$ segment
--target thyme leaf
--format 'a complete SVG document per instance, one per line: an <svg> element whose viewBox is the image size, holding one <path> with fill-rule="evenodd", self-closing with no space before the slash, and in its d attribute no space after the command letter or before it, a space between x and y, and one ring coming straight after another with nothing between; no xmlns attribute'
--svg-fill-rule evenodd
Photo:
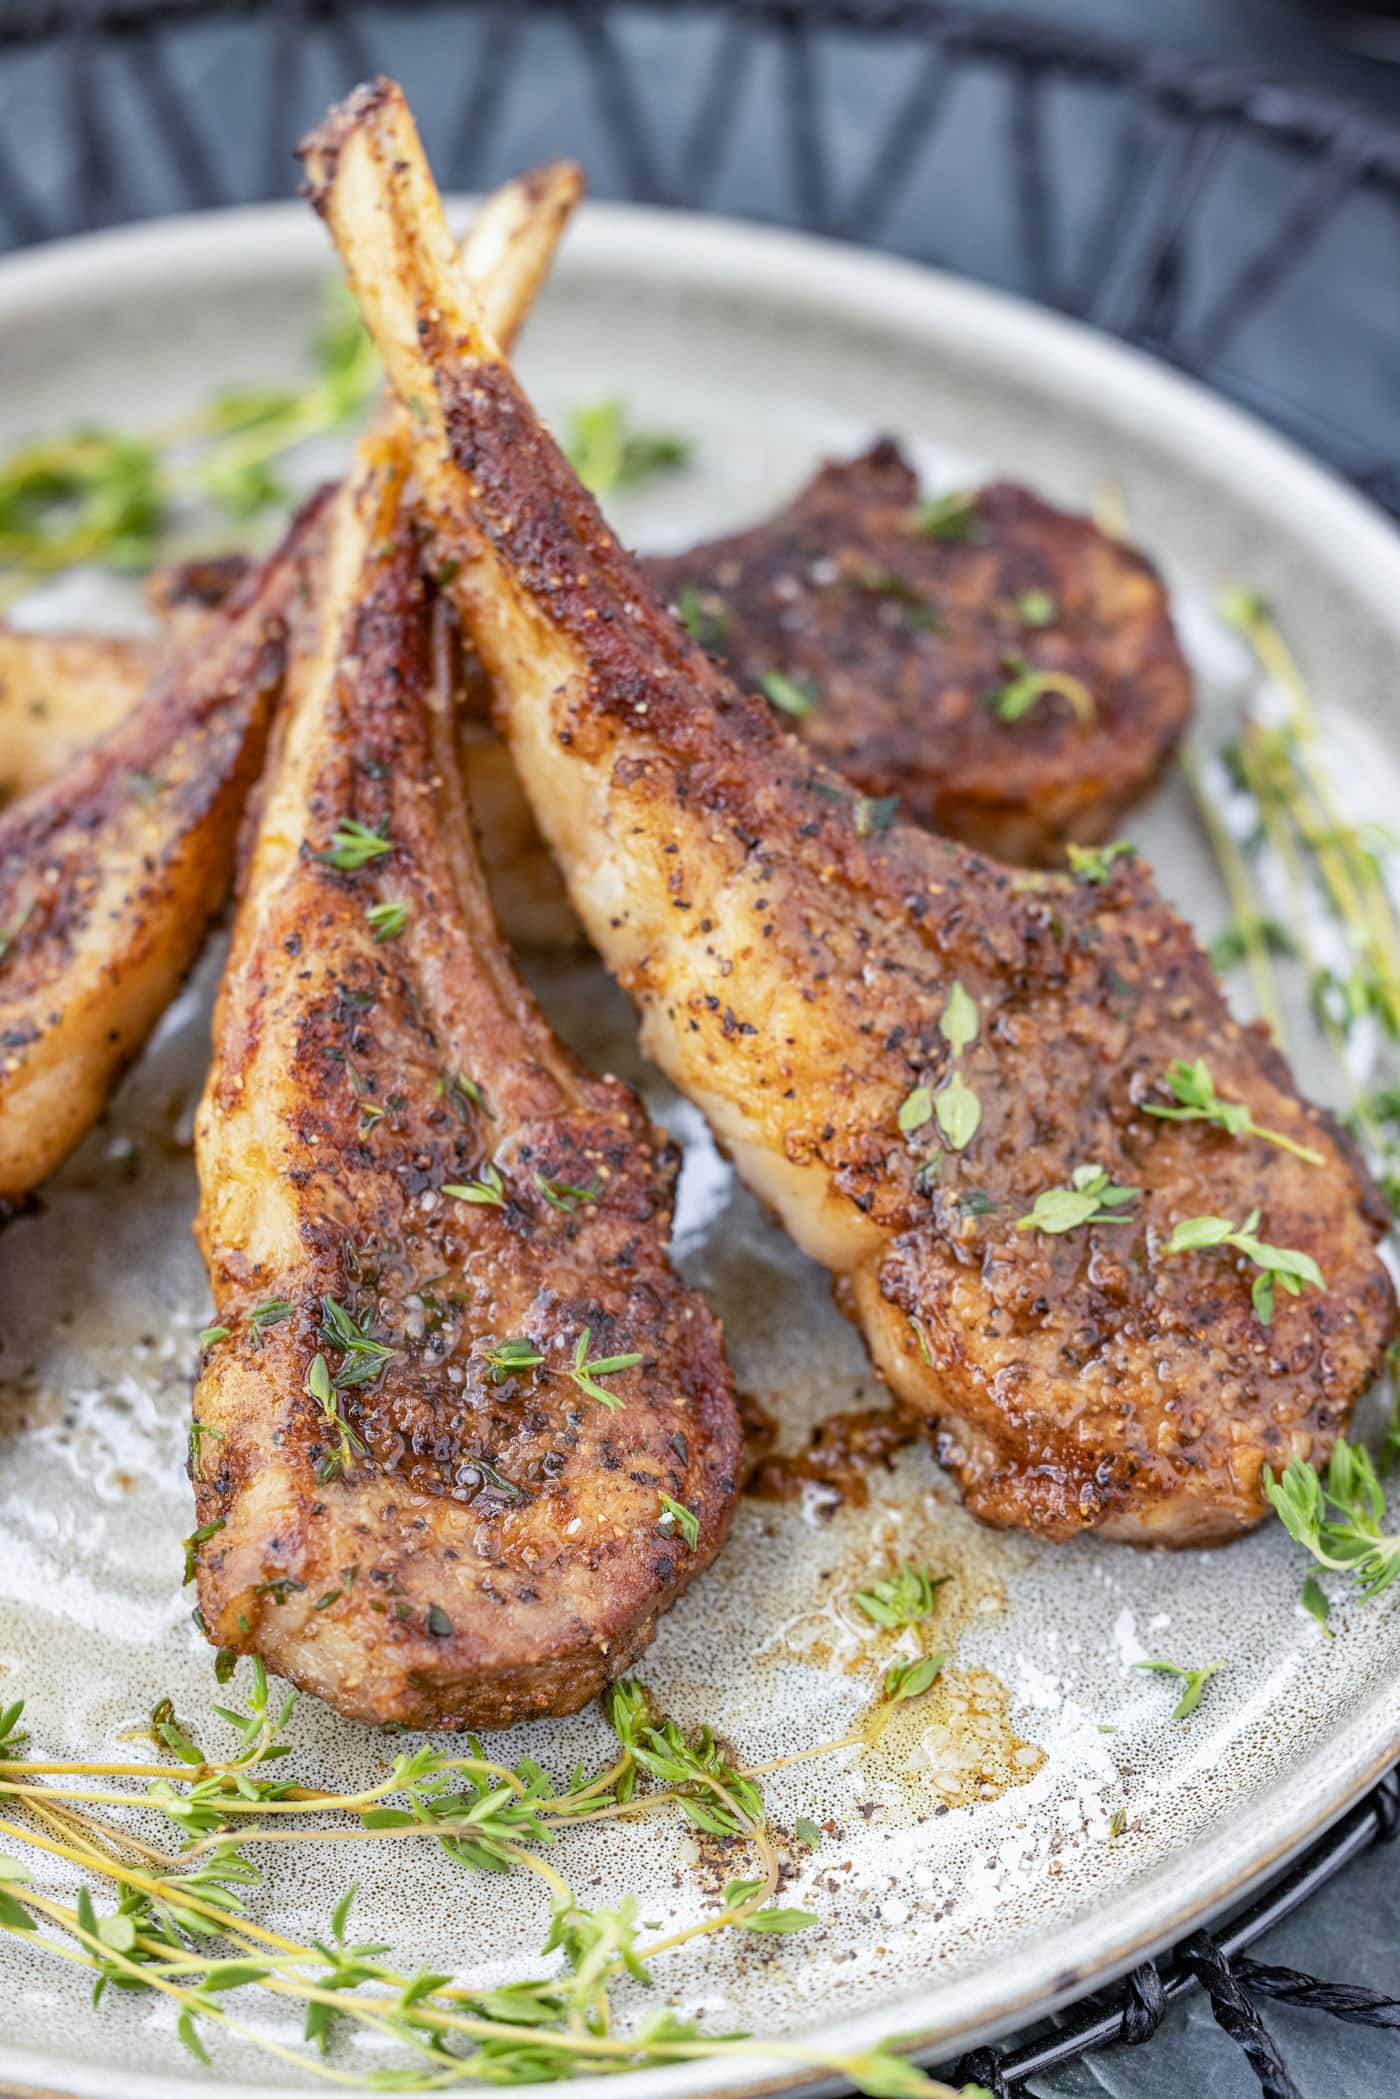
<svg viewBox="0 0 1400 2099"><path fill-rule="evenodd" d="M1180 1121L1205 1121L1232 1137L1253 1137L1284 1150L1310 1164L1323 1165L1322 1154L1281 1132L1257 1125L1247 1105L1218 1096L1209 1066L1203 1058L1190 1063L1177 1059L1169 1066L1162 1083L1169 1087L1177 1104L1174 1108L1145 1102L1143 1112L1156 1118Z"/></svg>
<svg viewBox="0 0 1400 2099"><path fill-rule="evenodd" d="M1074 1168L1069 1187L1044 1190L1036 1198L1031 1211L1017 1221L1017 1231L1035 1230L1050 1235L1060 1235L1093 1223L1129 1223L1129 1218L1114 1214L1139 1198L1141 1188L1121 1186L1112 1182L1106 1170L1094 1163Z"/></svg>
<svg viewBox="0 0 1400 2099"><path fill-rule="evenodd" d="M694 448L690 440L679 433L630 427L624 402L613 396L572 410L564 449L579 478L596 497L635 487L659 475L684 469L692 463Z"/></svg>
<svg viewBox="0 0 1400 2099"><path fill-rule="evenodd" d="M1265 1494L1291 1537L1308 1551L1320 1567L1347 1575L1365 1600L1381 1594L1400 1572L1400 1534L1388 1534L1381 1529L1385 1508L1384 1497L1373 1461L1364 1447L1337 1438L1324 1476L1300 1458L1294 1458L1278 1479L1266 1465L1262 1477Z"/></svg>
<svg viewBox="0 0 1400 2099"><path fill-rule="evenodd" d="M1227 1219L1209 1215L1177 1221L1165 1250L1168 1256L1227 1245L1251 1260L1260 1271L1252 1286L1252 1299L1256 1315L1264 1326L1272 1323L1276 1285L1292 1296L1300 1295L1305 1285L1325 1289L1325 1281L1314 1258L1301 1250L1276 1247L1254 1236L1261 1214L1257 1206L1237 1228Z"/></svg>
<svg viewBox="0 0 1400 2099"><path fill-rule="evenodd" d="M1136 857L1137 848L1127 840L1116 840L1097 848L1085 847L1072 843L1067 846L1068 865L1075 881L1086 886L1105 886L1111 878L1112 864L1119 859L1131 859Z"/></svg>
<svg viewBox="0 0 1400 2099"><path fill-rule="evenodd" d="M1205 1685L1224 1665L1218 1661L1197 1670L1160 1659L1149 1659L1136 1662L1130 1665L1140 1671L1173 1677L1183 1683L1184 1689L1170 1717L1175 1720L1187 1718L1198 1706Z"/></svg>
<svg viewBox="0 0 1400 2099"><path fill-rule="evenodd" d="M817 704L819 695L810 680L791 677L773 668L764 673L761 680L762 690L771 703L789 716L800 718L809 715Z"/></svg>
<svg viewBox="0 0 1400 2099"><path fill-rule="evenodd" d="M352 817L341 820L333 833L329 847L313 853L313 858L339 871L354 872L394 849L386 828L371 828Z"/></svg>
<svg viewBox="0 0 1400 2099"><path fill-rule="evenodd" d="M936 1606L936 1591L952 1578L948 1575L933 1576L909 1563L903 1563L893 1576L875 1581L866 1589L855 1593L854 1600L858 1607L877 1624L888 1630L896 1630L919 1623L931 1615Z"/></svg>
<svg viewBox="0 0 1400 2099"><path fill-rule="evenodd" d="M586 1327L576 1341L573 1363L567 1374L582 1392L611 1409L619 1408L623 1403L621 1397L607 1390L599 1381L603 1377L636 1367L644 1360L640 1352L589 1361L588 1352L591 1345L591 1331Z"/></svg>

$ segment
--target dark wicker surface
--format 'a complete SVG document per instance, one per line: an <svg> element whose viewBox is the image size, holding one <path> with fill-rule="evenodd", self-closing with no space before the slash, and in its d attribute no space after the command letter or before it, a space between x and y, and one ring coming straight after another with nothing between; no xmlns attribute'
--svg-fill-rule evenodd
<svg viewBox="0 0 1400 2099"><path fill-rule="evenodd" d="M380 68L402 77L447 184L473 188L561 151L583 158L595 193L775 220L882 246L986 278L1106 328L1253 407L1400 514L1400 218L1400 133L1310 92L1266 86L1165 53L1144 54L1096 35L933 0L652 0L646 5L547 5L518 0L366 6L306 0L0 0L0 247L135 218L291 193L289 145L335 93ZM1070 2091L1055 2074L1090 2051L1150 2043L1175 2004L1196 1995L1240 2049L1266 2099L1387 2099L1400 2090L1400 2043L1384 2083L1297 2084L1259 2011L1270 2001L1368 2028L1400 2028L1400 2003L1379 1991L1249 1959L1247 1949L1398 1826L1400 1780L1394 1772L1244 1913L1013 2042L969 2056L952 2071L1002 2093ZM1204 2092L1200 2050L1186 2050L1151 2091ZM1073 2090L1149 2089L1097 2077Z"/></svg>

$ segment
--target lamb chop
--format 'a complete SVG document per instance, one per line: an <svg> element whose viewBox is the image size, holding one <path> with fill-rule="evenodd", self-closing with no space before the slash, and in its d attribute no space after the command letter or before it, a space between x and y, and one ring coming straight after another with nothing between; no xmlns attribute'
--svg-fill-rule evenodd
<svg viewBox="0 0 1400 2099"><path fill-rule="evenodd" d="M666 1259L678 1156L622 1082L592 1077L556 1040L512 968L493 920L459 783L451 689L435 679L431 616L413 535L399 512L400 448L373 440L336 500L318 603L320 646L293 667L216 1013L213 1066L196 1127L202 1203L198 1228L220 1320L196 1387L200 1605L211 1640L266 1662L352 1719L486 1729L580 1707L633 1662L664 1611L721 1546L735 1499L740 1430L717 1322Z"/></svg>
<svg viewBox="0 0 1400 2099"><path fill-rule="evenodd" d="M142 699L65 771L0 811L0 1221L54 1170L95 1121L118 1077L140 1048L202 947L207 928L228 894L243 803L259 771L284 664L289 619L305 588L308 548L323 501L315 498L267 564L246 573L211 621L194 618L190 601L217 599L230 582L226 564L202 565L202 582L189 570L168 611L182 640ZM560 163L507 186L484 206L457 265L487 289L489 310L507 338L523 317L581 187L576 169ZM111 676L100 705L117 713L140 673L142 645L89 644L85 669ZM51 666L60 660L60 644L48 643Z"/></svg>
<svg viewBox="0 0 1400 2099"><path fill-rule="evenodd" d="M1234 1023L1207 960L1139 863L1107 852L1073 878L1018 873L909 826L871 829L867 802L784 732L658 607L455 284L441 208L401 92L382 81L337 108L305 148L310 184L400 397L413 399L417 502L464 623L488 670L514 761L590 936L641 1012L644 1047L703 1111L743 1175L807 1252L830 1267L898 1399L936 1424L936 1446L978 1516L1059 1538L1081 1531L1174 1545L1228 1537L1264 1514L1261 1471L1297 1455L1320 1461L1379 1368L1395 1297L1376 1245L1387 1218L1354 1149L1325 1113L1303 1102L1261 1031ZM1180 1071L1225 1106L1172 1120Z"/></svg>
<svg viewBox="0 0 1400 2099"><path fill-rule="evenodd" d="M138 707L55 780L0 812L0 1217L7 1215L53 1171L94 1122L114 1084L176 992L228 890L243 803L261 765L268 723L282 677L287 634L319 508L313 501L271 560L239 589L211 633L176 657Z"/></svg>
<svg viewBox="0 0 1400 2099"><path fill-rule="evenodd" d="M1010 482L921 504L915 471L888 439L854 460L826 464L777 515L750 530L647 565L649 579L745 690L770 692L809 747L873 798L898 796L907 819L1018 864L1061 865L1068 842L1091 843L1110 837L1168 760L1191 714L1192 686L1159 578L1146 560L1096 527Z"/></svg>

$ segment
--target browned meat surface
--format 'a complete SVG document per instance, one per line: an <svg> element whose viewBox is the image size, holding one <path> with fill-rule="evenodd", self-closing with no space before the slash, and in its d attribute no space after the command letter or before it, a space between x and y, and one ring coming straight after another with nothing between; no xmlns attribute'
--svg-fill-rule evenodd
<svg viewBox="0 0 1400 2099"><path fill-rule="evenodd" d="M249 577L210 630L173 658L141 703L55 780L0 812L0 1216L12 1209L59 1164L95 1121L114 1082L141 1047L198 953L231 879L242 804L260 768L271 709L281 683L287 627L314 518L314 505L265 568Z"/></svg>
<svg viewBox="0 0 1400 2099"><path fill-rule="evenodd" d="M209 1430L197 1481L201 1605L211 1640L266 1661L349 1717L417 1726L491 1727L580 1707L637 1658L663 1612L722 1544L735 1498L741 1436L717 1322L667 1262L677 1156L625 1085L590 1075L555 1039L512 968L487 904L456 769L450 692L433 688L430 618L411 534L397 519L393 449L380 445L340 493L320 596L320 645L297 663L251 851L214 1029L214 1061L197 1125L201 1240L225 1337L209 1347L195 1394L195 1418ZM351 826L385 847L354 868L328 863Z"/></svg>
<svg viewBox="0 0 1400 2099"><path fill-rule="evenodd" d="M1162 584L1148 562L1085 519L1056 509L1024 487L998 482L968 499L921 511L917 479L894 443L886 440L855 460L826 465L776 517L751 530L645 566L660 596L685 609L698 636L746 691L760 691L773 671L794 684L810 711L786 719L812 750L874 798L897 795L908 819L1019 864L1062 863L1067 842L1097 842L1114 835L1126 810L1151 787L1185 727L1193 704L1190 672L1175 637ZM1037 692L1030 680L1039 672L1067 676L1080 688ZM939 529L919 531L922 516Z"/></svg>
<svg viewBox="0 0 1400 2099"><path fill-rule="evenodd" d="M168 652L149 642L107 635L26 631L0 624L0 808L60 775L89 744L133 710Z"/></svg>
<svg viewBox="0 0 1400 2099"><path fill-rule="evenodd" d="M976 1514L1059 1538L1092 1527L1114 1537L1181 1543L1229 1537L1265 1513L1259 1472L1298 1453L1320 1461L1376 1372L1394 1320L1394 1293L1375 1246L1386 1218L1356 1155L1324 1114L1303 1102L1259 1032L1234 1023L1206 959L1142 866L1118 857L1096 881L1017 873L910 826L869 833L859 797L735 686L649 594L456 287L441 209L400 93L384 82L337 109L307 150L311 184L401 397L413 397L418 501L466 628L488 669L514 760L590 935L640 1009L646 1049L703 1110L739 1169L806 1249L842 1277L876 1360L904 1405L926 1415ZM1256 1209L1258 1239L1311 1256L1325 1280L1278 1296L1267 1324L1251 1302L1258 1270L1245 1250L1166 1251L1177 1224L1211 1214L1242 1226ZM1207 1059L1220 1094L1317 1156L1306 1162L1271 1142L1149 1116L1173 1060ZM1112 1216L1055 1233L1022 1228L1038 1199L1092 1166L1135 1195Z"/></svg>

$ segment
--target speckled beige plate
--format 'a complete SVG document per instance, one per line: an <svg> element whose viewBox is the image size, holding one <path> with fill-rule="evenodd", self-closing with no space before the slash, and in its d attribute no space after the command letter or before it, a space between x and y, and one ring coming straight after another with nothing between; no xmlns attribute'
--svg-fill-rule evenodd
<svg viewBox="0 0 1400 2099"><path fill-rule="evenodd" d="M746 1504L723 1562L665 1622L644 1674L668 1711L719 1727L754 1762L839 1734L869 1706L892 1647L850 1605L861 1580L907 1557L954 1574L933 1633L955 1656L936 1694L895 1721L879 1749L797 1766L768 1785L775 1820L830 1819L840 1832L803 1860L784 1899L819 1911L822 1926L797 1938L700 1940L657 1974L666 1995L718 2031L787 2032L850 2047L898 2033L956 2048L1121 1969L1238 1893L1318 1830L1400 1749L1400 1597L1336 1610L1331 1643L1298 1609L1299 1556L1276 1528L1222 1552L1150 1557L1092 1543L1051 1549L978 1529L923 1450L907 1450L870 1511ZM1211 587L1228 571L1273 595L1315 681L1352 806L1384 816L1399 806L1400 545L1381 518L1262 429L1127 352L1000 297L892 262L728 224L602 208L584 212L527 340L525 376L551 412L605 391L626 395L642 419L694 433L699 465L618 510L638 543L665 548L761 514L815 463L888 427L908 438L939 485L1004 470L1081 505L1109 475L1121 485L1137 535L1167 568L1209 709L1239 687L1249 668L1209 614ZM0 1237L0 1700L22 1694L48 1754L115 1743L166 1693L193 1718L214 1694L210 1652L190 1625L178 1543L192 1522L183 1462L190 1376L208 1300L188 1230L196 1195L188 1142L217 958L212 955L96 1134L28 1217ZM86 416L141 426L197 404L213 382L295 376L328 252L310 216L291 206L102 237L0 267L0 441ZM633 1076L686 1149L677 1252L725 1317L737 1375L797 1440L814 1417L877 1398L856 1334L832 1310L825 1279L756 1214L692 1113L640 1066L628 1013L590 962L539 970L550 1011L587 1057ZM152 2099L204 2085L224 2098L294 2089L277 2062L220 2041L213 2071L193 2072L160 2000L111 2000L92 2017L83 1980L9 1942L0 1992L0 2080L100 2099ZM403 1957L495 1980L536 1971L544 1920L535 1881L458 1874L432 1848L379 1845L358 1860L361 1917ZM683 1830L665 1814L628 1830L577 1831L560 1858L591 1904L639 1893L645 1916L675 1924L699 1915L715 1893ZM1136 826L1168 889L1208 932L1223 916L1202 839L1177 788L1165 790ZM350 1869L336 1847L306 1861L279 1851L260 1902L298 1936L316 1933ZM378 1765L383 1742L308 1705L297 1720L306 1777L345 1785ZM595 1712L503 1739L559 1772L603 1750L604 1723ZM1169 1692L1128 1665L1148 1653L1225 1665L1190 1722L1172 1724ZM41 619L133 617L116 587L88 577L53 586L32 610ZM636 2075L636 2093L697 2092L756 2077L733 2063Z"/></svg>

